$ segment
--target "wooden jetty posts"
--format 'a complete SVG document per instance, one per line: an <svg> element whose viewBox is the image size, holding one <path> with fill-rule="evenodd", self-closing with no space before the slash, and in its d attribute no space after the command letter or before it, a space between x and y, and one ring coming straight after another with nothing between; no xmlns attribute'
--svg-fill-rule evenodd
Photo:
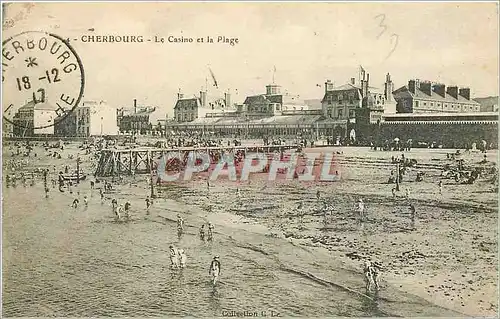
<svg viewBox="0 0 500 319"><path fill-rule="evenodd" d="M168 153L177 153L181 156L193 151L204 152L215 151L236 153L238 151L257 153L264 153L279 152L292 149L297 149L296 145L255 145L253 146L239 146L217 147L185 147L169 149L165 148L146 148L124 149L105 149L101 151L100 159L94 174L97 177L107 177L124 175L147 174L151 174L156 168L156 162Z"/></svg>

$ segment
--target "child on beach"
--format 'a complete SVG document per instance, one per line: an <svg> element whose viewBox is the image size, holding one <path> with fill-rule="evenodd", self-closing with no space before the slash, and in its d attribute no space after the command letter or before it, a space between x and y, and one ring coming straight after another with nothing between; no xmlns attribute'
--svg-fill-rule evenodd
<svg viewBox="0 0 500 319"><path fill-rule="evenodd" d="M130 213L129 215L130 207L131 205L129 201L128 200L125 204L124 208L125 216L127 220L130 219Z"/></svg>
<svg viewBox="0 0 500 319"><path fill-rule="evenodd" d="M416 210L413 204L410 204L409 208L410 210L411 226L412 229L414 230L416 226L415 224L416 220Z"/></svg>
<svg viewBox="0 0 500 319"><path fill-rule="evenodd" d="M146 208L147 214L149 214L149 210L151 205L151 201L149 197L150 196L148 196L145 201L146 203Z"/></svg>
<svg viewBox="0 0 500 319"><path fill-rule="evenodd" d="M219 256L215 256L212 261L209 270L209 275L213 276L212 277L212 284L215 285L220 275L221 267L219 259Z"/></svg>
<svg viewBox="0 0 500 319"><path fill-rule="evenodd" d="M208 241L212 241L213 239L213 232L214 226L209 221L208 226L208 234L207 239Z"/></svg>
<svg viewBox="0 0 500 319"><path fill-rule="evenodd" d="M199 231L200 239L203 241L205 241L205 230L204 226L206 225L203 224L200 229Z"/></svg>
<svg viewBox="0 0 500 319"><path fill-rule="evenodd" d="M84 198L84 203L85 207L88 207L88 200L87 195L84 195L84 196L83 200Z"/></svg>
<svg viewBox="0 0 500 319"><path fill-rule="evenodd" d="M186 261L187 257L185 253L184 249L179 249L178 252L178 256L179 264L180 268L185 268Z"/></svg>
<svg viewBox="0 0 500 319"><path fill-rule="evenodd" d="M379 289L379 282L378 278L379 276L377 267L370 261L365 261L364 266L364 278L367 292L370 292L372 289L372 285L374 285L376 291L380 290Z"/></svg>
<svg viewBox="0 0 500 319"><path fill-rule="evenodd" d="M362 199L359 199L357 207L357 209L359 216L361 222L363 222L365 218L365 205Z"/></svg>
<svg viewBox="0 0 500 319"><path fill-rule="evenodd" d="M171 269L175 269L179 267L179 263L178 254L176 248L172 245L169 246L170 252Z"/></svg>
<svg viewBox="0 0 500 319"><path fill-rule="evenodd" d="M76 197L73 201L71 206L74 208L77 208L79 203L78 197L77 199Z"/></svg>

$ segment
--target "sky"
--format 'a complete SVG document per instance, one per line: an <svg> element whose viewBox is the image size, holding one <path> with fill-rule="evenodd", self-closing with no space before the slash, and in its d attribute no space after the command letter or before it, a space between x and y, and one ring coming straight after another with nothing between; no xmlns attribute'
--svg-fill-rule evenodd
<svg viewBox="0 0 500 319"><path fill-rule="evenodd" d="M473 97L498 95L499 82L498 77L498 6L494 3L230 3L130 3L14 3L7 6L4 17L13 21L11 26L3 29L3 38L28 30L43 30L71 39L71 44L83 62L86 84L84 100L103 100L115 107L131 107L135 98L140 105L157 106L156 118L164 118L166 113L171 117L179 89L186 96L198 95L208 78L208 95L221 97L225 91L231 92L233 102L241 103L247 95L264 93L266 85L273 81L282 86L282 90L306 99L321 99L324 92L324 82L328 79L341 86L353 77L358 78L360 64L370 75L370 86L382 88L386 74L390 73L397 89L413 78L470 87ZM141 35L146 39L188 36L194 39L194 43L153 43L83 43L80 38L85 35ZM195 43L198 37L209 37L238 38L238 44L232 46L226 43ZM213 71L219 87L214 88L209 69Z"/></svg>

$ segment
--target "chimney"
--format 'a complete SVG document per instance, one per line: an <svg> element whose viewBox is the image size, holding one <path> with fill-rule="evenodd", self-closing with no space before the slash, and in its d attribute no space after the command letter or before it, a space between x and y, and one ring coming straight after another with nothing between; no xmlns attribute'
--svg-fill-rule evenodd
<svg viewBox="0 0 500 319"><path fill-rule="evenodd" d="M178 100L183 99L184 98L184 94L180 92L178 92L177 96L178 94Z"/></svg>
<svg viewBox="0 0 500 319"><path fill-rule="evenodd" d="M134 99L134 114L138 113L137 112L137 101L138 100Z"/></svg>
<svg viewBox="0 0 500 319"><path fill-rule="evenodd" d="M445 97L446 93L446 87L445 85L440 83L437 83L433 85L433 92L434 92L442 97Z"/></svg>
<svg viewBox="0 0 500 319"><path fill-rule="evenodd" d="M363 85L364 84L362 89L363 91L363 95L362 93L363 97L364 97L368 95L369 81L370 78L369 73L366 76L366 81L363 81Z"/></svg>
<svg viewBox="0 0 500 319"><path fill-rule="evenodd" d="M466 99L466 100L470 100L470 88L460 88L459 91L459 95Z"/></svg>
<svg viewBox="0 0 500 319"><path fill-rule="evenodd" d="M456 99L458 99L458 87L456 86L451 86L447 87L446 93L455 98Z"/></svg>
<svg viewBox="0 0 500 319"><path fill-rule="evenodd" d="M416 80L409 80L408 85L408 89L411 93L416 94Z"/></svg>
<svg viewBox="0 0 500 319"><path fill-rule="evenodd" d="M430 96L432 95L432 83L429 81L422 81L420 84L420 85L419 89L426 94Z"/></svg>
<svg viewBox="0 0 500 319"><path fill-rule="evenodd" d="M325 95L328 92L333 90L333 84L331 80L327 80L325 83Z"/></svg>
<svg viewBox="0 0 500 319"><path fill-rule="evenodd" d="M208 94L204 91L200 91L200 99L201 107L206 107L207 98L206 94Z"/></svg>
<svg viewBox="0 0 500 319"><path fill-rule="evenodd" d="M354 85L355 85L355 78L351 78L351 84Z"/></svg>
<svg viewBox="0 0 500 319"><path fill-rule="evenodd" d="M226 92L225 95L225 108L230 108L231 106L231 96L229 92Z"/></svg>
<svg viewBox="0 0 500 319"><path fill-rule="evenodd" d="M389 73L388 72L386 76L385 89L385 93L384 91L385 96L385 100L388 102L392 102L392 98L393 84Z"/></svg>

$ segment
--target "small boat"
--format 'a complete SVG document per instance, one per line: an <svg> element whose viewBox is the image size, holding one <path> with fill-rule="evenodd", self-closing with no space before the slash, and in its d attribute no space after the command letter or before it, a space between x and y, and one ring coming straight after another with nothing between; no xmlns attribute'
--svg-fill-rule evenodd
<svg viewBox="0 0 500 319"><path fill-rule="evenodd" d="M64 180L68 180L75 181L79 178L80 182L81 181L85 180L87 176L86 175L82 173L81 173L78 177L76 173L72 174L62 174Z"/></svg>

